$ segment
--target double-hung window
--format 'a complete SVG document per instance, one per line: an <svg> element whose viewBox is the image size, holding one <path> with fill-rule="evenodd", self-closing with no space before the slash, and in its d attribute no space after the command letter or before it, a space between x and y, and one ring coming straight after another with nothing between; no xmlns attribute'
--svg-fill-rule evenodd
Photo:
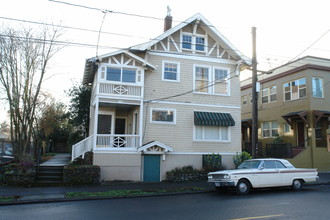
<svg viewBox="0 0 330 220"><path fill-rule="evenodd" d="M205 93L209 93L210 89L209 81L210 81L209 73L209 69L208 67L204 67L196 66L195 69L195 90L196 92Z"/></svg>
<svg viewBox="0 0 330 220"><path fill-rule="evenodd" d="M312 79L312 83L313 97L320 98L324 98L323 87L323 80L324 79L320 78L313 77Z"/></svg>
<svg viewBox="0 0 330 220"><path fill-rule="evenodd" d="M183 49L187 49L191 50L192 48L192 36L190 35L182 35L182 47Z"/></svg>
<svg viewBox="0 0 330 220"><path fill-rule="evenodd" d="M247 95L243 95L245 96L242 96L242 105L246 105L247 103Z"/></svg>
<svg viewBox="0 0 330 220"><path fill-rule="evenodd" d="M264 138L275 137L279 136L278 135L278 123L273 121L274 122L263 122L262 125L262 133Z"/></svg>
<svg viewBox="0 0 330 220"><path fill-rule="evenodd" d="M136 79L137 73L136 69L124 68L107 67L106 74L106 80L110 81L114 81L126 83L136 83Z"/></svg>
<svg viewBox="0 0 330 220"><path fill-rule="evenodd" d="M173 62L163 61L163 70L162 79L166 81L176 81L176 82L180 81L180 64L175 62Z"/></svg>
<svg viewBox="0 0 330 220"><path fill-rule="evenodd" d="M196 43L195 46L195 50L200 51L204 51L205 49L205 38L203 37L196 37L195 39Z"/></svg>
<svg viewBox="0 0 330 220"><path fill-rule="evenodd" d="M271 86L273 87L266 88L262 90L262 103L264 103L273 102L277 100L277 95L276 86Z"/></svg>
<svg viewBox="0 0 330 220"><path fill-rule="evenodd" d="M214 93L217 94L228 94L228 70L224 69L216 68L214 68Z"/></svg>
<svg viewBox="0 0 330 220"><path fill-rule="evenodd" d="M176 111L173 109L151 109L151 121L152 123L169 124L175 124L176 122Z"/></svg>
<svg viewBox="0 0 330 220"><path fill-rule="evenodd" d="M228 69L224 69L215 67L214 68L210 67L200 66L195 65L194 67L195 77L194 89L196 93L216 94L225 95L229 95L229 76L228 78L229 73Z"/></svg>
<svg viewBox="0 0 330 220"><path fill-rule="evenodd" d="M306 97L306 79L304 78L302 78L300 79L286 83L283 85L284 89L284 100L287 101L300 99Z"/></svg>

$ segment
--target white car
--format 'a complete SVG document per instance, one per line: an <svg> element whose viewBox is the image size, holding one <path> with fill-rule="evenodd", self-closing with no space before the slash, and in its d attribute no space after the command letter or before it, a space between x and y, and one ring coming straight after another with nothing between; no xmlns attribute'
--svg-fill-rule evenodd
<svg viewBox="0 0 330 220"><path fill-rule="evenodd" d="M208 182L214 183L216 189L220 191L229 188L234 188L238 194L248 194L251 188L261 188L274 187L291 186L293 190L301 190L304 183L317 181L319 179L317 169L303 168L295 168L289 161L282 159L254 159L245 161L235 170L227 170L208 173Z"/></svg>

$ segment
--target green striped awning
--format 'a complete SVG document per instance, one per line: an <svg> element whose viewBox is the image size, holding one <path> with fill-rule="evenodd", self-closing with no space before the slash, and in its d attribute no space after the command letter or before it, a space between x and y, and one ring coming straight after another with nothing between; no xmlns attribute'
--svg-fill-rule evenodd
<svg viewBox="0 0 330 220"><path fill-rule="evenodd" d="M194 112L194 125L213 126L234 126L235 124L235 122L230 113L223 113L205 112Z"/></svg>

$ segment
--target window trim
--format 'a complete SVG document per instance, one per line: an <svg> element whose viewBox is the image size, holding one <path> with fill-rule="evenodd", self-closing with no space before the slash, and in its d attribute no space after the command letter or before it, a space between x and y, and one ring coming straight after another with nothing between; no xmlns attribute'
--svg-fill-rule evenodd
<svg viewBox="0 0 330 220"><path fill-rule="evenodd" d="M230 69L225 67L217 66L210 66L206 65L194 64L193 67L193 93L198 94L214 95L221 96L230 96ZM208 87L208 91L206 92L195 91L199 88L196 87L196 69L197 67L201 68L205 68L208 69L208 79L207 85L213 85ZM213 83L215 82L215 70L217 69L223 70L227 71L227 77L226 81L227 87L227 93L221 94L223 93L215 93L215 87Z"/></svg>
<svg viewBox="0 0 330 220"><path fill-rule="evenodd" d="M307 98L307 81L306 77L303 77L301 78L287 82L283 83L283 98L284 102L292 101L302 99ZM300 91L303 89L301 89L299 84L298 86L298 98L294 99L292 99L292 83L298 81L298 82L302 79L306 80L305 81L305 88L302 88L306 90L305 95L305 96L300 98ZM288 92L285 92L285 84L289 84L288 83L290 84L290 99L288 100L286 100L286 93Z"/></svg>
<svg viewBox="0 0 330 220"><path fill-rule="evenodd" d="M265 138L275 138L278 136L273 136L272 134L273 132L271 131L276 130L272 128L272 124L275 122L277 123L277 134L279 134L279 125L277 121L265 121L266 122L262 122L262 132L261 130L262 134L262 137ZM267 123L269 124L269 129L266 130L269 130L269 136L264 136L264 124Z"/></svg>
<svg viewBox="0 0 330 220"><path fill-rule="evenodd" d="M314 98L324 98L324 82L323 78L319 77L312 77L312 94ZM315 96L314 89L314 81L315 83L314 79L318 79L321 80L321 90L322 96L320 97Z"/></svg>
<svg viewBox="0 0 330 220"><path fill-rule="evenodd" d="M189 51L196 52L206 53L207 51L207 35L198 34L188 33L190 32L185 32L181 31L180 36L180 49L183 50ZM191 43L190 41L191 47L192 48L184 48L183 45L184 41L183 40L183 36L190 36L191 38ZM196 38L203 38L204 40L204 50L197 50L197 45L201 45L203 45L199 43L197 44L196 42Z"/></svg>
<svg viewBox="0 0 330 220"><path fill-rule="evenodd" d="M100 67L98 72L98 76L97 76L99 81L118 84L133 85L139 85L143 84L144 78L144 71L143 69L139 67L133 66L113 65L105 64ZM107 80L107 69L110 68L121 69L121 81L117 81ZM130 82L123 82L122 79L122 70L125 69L130 69L135 70L135 81L134 83Z"/></svg>
<svg viewBox="0 0 330 220"><path fill-rule="evenodd" d="M150 108L150 123L155 124L172 124L172 125L176 124L176 109L162 108ZM153 111L172 111L173 113L173 122L161 121L153 121L152 115L153 117Z"/></svg>
<svg viewBox="0 0 330 220"><path fill-rule="evenodd" d="M231 127L229 126L210 126L194 125L193 128L193 141L196 142L202 142L225 143L230 143L231 141ZM227 135L227 140L223 140L219 139L217 140L205 139L205 127L217 127L219 130L219 138L221 138L221 129L219 128L226 128L228 136ZM200 127L202 127L202 132L203 139L197 139L196 136L196 132L197 126Z"/></svg>
<svg viewBox="0 0 330 220"><path fill-rule="evenodd" d="M262 89L261 99L261 103L263 104L276 102L277 100L277 86L275 85L273 86L272 86ZM276 99L275 101L271 101L271 97L272 95L276 95ZM271 94L271 89L274 88L275 88L275 93L273 94ZM266 97L267 97L267 102L263 102L263 98ZM264 95L264 91L266 90L268 91L268 95Z"/></svg>
<svg viewBox="0 0 330 220"><path fill-rule="evenodd" d="M162 63L162 81L171 82L180 82L180 63L178 62L163 60ZM177 65L177 73L176 71L177 77L176 77L177 79L176 80L166 79L165 78L165 65L167 64L173 64Z"/></svg>

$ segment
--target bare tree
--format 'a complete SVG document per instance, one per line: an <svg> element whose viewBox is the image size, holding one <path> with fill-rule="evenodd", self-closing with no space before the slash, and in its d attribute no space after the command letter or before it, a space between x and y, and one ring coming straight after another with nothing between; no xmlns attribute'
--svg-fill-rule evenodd
<svg viewBox="0 0 330 220"><path fill-rule="evenodd" d="M0 33L0 85L4 88L5 97L9 105L10 121L11 138L13 146L14 155L17 160L21 160L29 153L34 129L35 118L37 102L41 87L49 61L60 48L56 45L56 41L60 35L58 29L48 29L46 25L42 29L36 32L31 29L22 29L16 30L12 28L3 28Z"/></svg>

